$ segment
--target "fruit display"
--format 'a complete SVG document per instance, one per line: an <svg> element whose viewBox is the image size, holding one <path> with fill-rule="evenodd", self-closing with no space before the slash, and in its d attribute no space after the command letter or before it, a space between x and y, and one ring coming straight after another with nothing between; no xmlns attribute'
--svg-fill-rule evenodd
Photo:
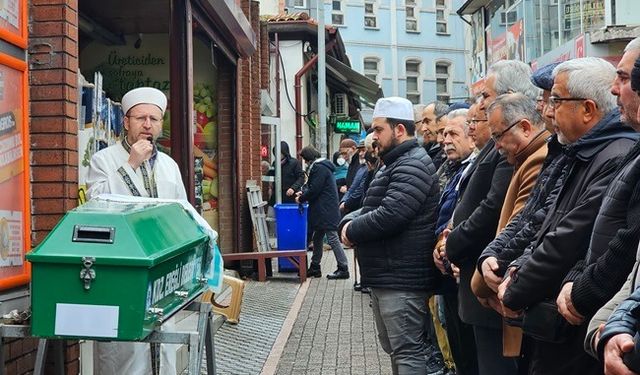
<svg viewBox="0 0 640 375"><path fill-rule="evenodd" d="M202 191L202 215L209 223L213 229L218 230L218 190L219 186L218 179L218 154L217 150L218 144L217 103L215 90L209 85L197 82L194 86L193 98L194 118L194 157L198 158L202 158L202 179L201 183Z"/></svg>
<svg viewBox="0 0 640 375"><path fill-rule="evenodd" d="M212 150L217 148L217 104L214 95L214 91L209 85L201 84L194 85L194 106L196 127L194 135L194 143L202 149Z"/></svg>

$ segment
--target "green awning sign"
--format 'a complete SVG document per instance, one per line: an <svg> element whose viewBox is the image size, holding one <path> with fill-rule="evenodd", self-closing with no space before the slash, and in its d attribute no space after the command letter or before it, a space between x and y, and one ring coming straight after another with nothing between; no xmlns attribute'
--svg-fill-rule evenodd
<svg viewBox="0 0 640 375"><path fill-rule="evenodd" d="M346 134L355 133L360 133L360 122L357 120L337 120L335 124L335 132L338 133L348 133Z"/></svg>

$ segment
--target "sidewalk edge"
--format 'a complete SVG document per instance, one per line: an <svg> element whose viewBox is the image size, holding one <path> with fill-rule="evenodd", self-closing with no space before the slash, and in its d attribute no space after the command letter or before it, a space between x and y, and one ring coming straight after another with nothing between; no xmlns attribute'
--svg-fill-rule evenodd
<svg viewBox="0 0 640 375"><path fill-rule="evenodd" d="M279 361L298 315L305 297L310 284L310 279L307 279L300 287L279 333L273 345L270 353L262 368L261 375L274 375L277 369Z"/></svg>

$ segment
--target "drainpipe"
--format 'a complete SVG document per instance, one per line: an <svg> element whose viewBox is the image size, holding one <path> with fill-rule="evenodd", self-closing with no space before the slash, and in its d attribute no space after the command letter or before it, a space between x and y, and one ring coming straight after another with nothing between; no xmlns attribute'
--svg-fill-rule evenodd
<svg viewBox="0 0 640 375"><path fill-rule="evenodd" d="M280 60L279 39L279 35L277 32L275 35L275 51L276 55L275 60L275 74L276 86L275 84L276 92L276 117L280 118L281 103L280 102Z"/></svg>
<svg viewBox="0 0 640 375"><path fill-rule="evenodd" d="M296 148L298 156L300 160L299 153L302 147L302 132L301 95L301 79L303 75L313 67L316 63L318 59L318 55L316 53L295 75L295 81L294 85L295 97L296 126ZM326 45L325 51L328 52L334 47L336 43L334 39Z"/></svg>

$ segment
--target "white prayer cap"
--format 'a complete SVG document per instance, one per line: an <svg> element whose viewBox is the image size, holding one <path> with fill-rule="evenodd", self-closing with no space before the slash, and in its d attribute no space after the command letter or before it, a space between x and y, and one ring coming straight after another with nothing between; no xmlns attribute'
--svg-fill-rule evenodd
<svg viewBox="0 0 640 375"><path fill-rule="evenodd" d="M377 100L373 113L373 118L392 118L402 120L414 121L413 104L407 99L399 97L388 97L386 98L382 98Z"/></svg>
<svg viewBox="0 0 640 375"><path fill-rule="evenodd" d="M163 117L167 106L167 98L163 92L157 89L150 87L141 87L128 91L122 98L122 108L124 113L127 114L130 109L139 104L152 104L157 106L161 109Z"/></svg>

